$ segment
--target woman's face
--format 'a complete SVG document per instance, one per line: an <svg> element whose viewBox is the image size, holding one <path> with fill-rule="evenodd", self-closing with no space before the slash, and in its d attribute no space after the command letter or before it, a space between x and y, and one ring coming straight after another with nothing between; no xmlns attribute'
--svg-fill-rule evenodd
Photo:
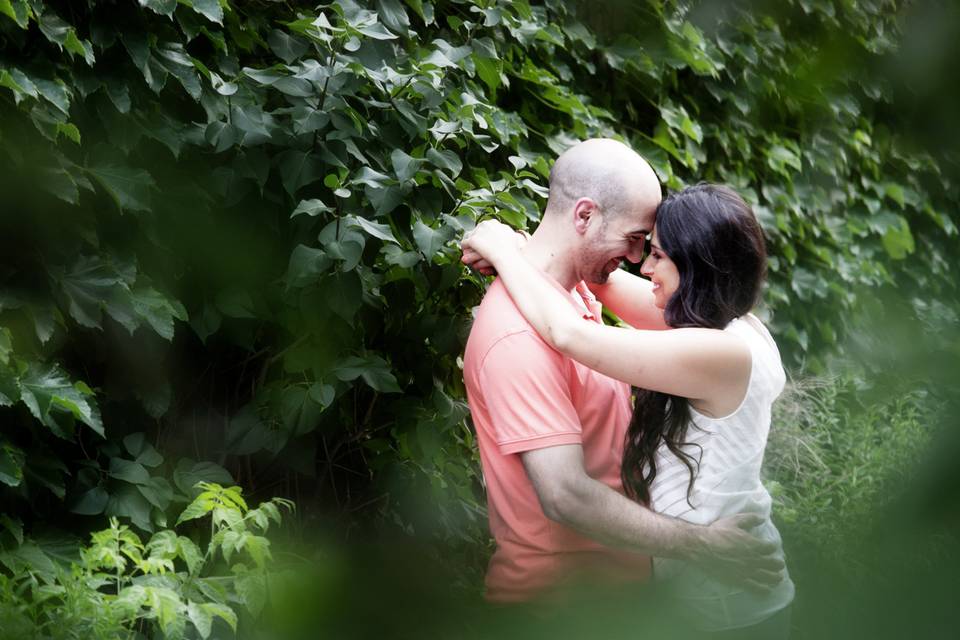
<svg viewBox="0 0 960 640"><path fill-rule="evenodd" d="M667 303L679 286L679 273L674 263L660 248L656 227L654 227L650 242L650 253L641 266L641 273L649 278L653 284L654 302L658 308L664 309Z"/></svg>

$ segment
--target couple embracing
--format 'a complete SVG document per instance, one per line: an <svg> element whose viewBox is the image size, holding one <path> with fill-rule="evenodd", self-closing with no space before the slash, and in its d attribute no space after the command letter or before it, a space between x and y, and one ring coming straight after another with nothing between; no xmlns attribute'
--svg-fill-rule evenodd
<svg viewBox="0 0 960 640"><path fill-rule="evenodd" d="M653 577L675 593L700 629L719 635L786 637L794 587L786 571L780 536L770 519L771 499L759 478L773 404L786 379L776 345L764 326L750 311L759 300L767 263L763 234L749 206L730 188L702 183L661 200L660 184L647 162L621 142L593 138L562 153L551 169L548 204L536 232L523 244L513 230L495 221L483 222L463 240L463 262L485 273L498 273L476 312L464 359L464 375L484 473L491 530L498 544L486 574L487 599L498 602L532 600L572 581L587 578L631 582ZM600 303L618 315L629 327L603 325ZM623 259L640 263L645 280L618 268Z"/></svg>

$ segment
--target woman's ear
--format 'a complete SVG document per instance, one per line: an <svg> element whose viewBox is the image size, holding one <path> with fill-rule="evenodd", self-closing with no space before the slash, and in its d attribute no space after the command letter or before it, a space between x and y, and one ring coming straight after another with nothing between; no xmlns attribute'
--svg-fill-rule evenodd
<svg viewBox="0 0 960 640"><path fill-rule="evenodd" d="M591 223L598 215L598 208L596 202L590 198L582 197L575 202L573 209L573 220L576 231L581 235L586 233Z"/></svg>

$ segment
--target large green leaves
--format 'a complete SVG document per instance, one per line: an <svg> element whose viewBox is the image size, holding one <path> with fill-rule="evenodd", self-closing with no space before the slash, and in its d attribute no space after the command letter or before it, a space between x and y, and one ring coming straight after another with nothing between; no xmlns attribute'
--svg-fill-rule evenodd
<svg viewBox="0 0 960 640"><path fill-rule="evenodd" d="M77 419L91 428L99 434L104 436L104 429L97 406L93 398L93 392L82 382L73 382L57 367L31 366L19 380L21 398L35 418L51 429L56 435L66 438L71 437L73 432L72 419Z"/></svg>

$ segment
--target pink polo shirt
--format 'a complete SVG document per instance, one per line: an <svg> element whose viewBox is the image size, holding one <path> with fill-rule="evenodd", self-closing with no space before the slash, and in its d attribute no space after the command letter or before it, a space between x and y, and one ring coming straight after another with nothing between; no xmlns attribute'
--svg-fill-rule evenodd
<svg viewBox="0 0 960 640"><path fill-rule="evenodd" d="M547 518L523 466L520 452L566 444L582 444L587 475L621 492L620 471L625 434L631 411L629 386L579 364L548 346L520 313L499 279L490 287L478 309L465 351L464 376L486 484L490 528L497 544L486 575L487 598L494 601L528 600L546 589L580 577L616 582L645 580L650 574L649 558L605 546ZM578 296L565 291L554 279L550 281L570 298L571 304L584 314L585 321L602 322L600 305L582 282L577 288Z"/></svg>

